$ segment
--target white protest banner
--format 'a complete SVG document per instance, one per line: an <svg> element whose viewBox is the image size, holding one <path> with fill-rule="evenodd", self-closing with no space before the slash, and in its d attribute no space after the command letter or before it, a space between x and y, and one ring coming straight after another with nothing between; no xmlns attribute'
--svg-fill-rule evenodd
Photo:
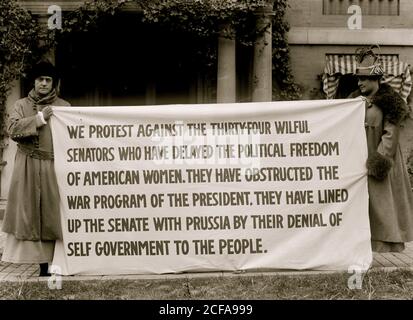
<svg viewBox="0 0 413 320"><path fill-rule="evenodd" d="M57 241L53 264L59 266L63 274L135 274L266 269L292 269L347 270L349 266L369 267L372 259L370 240L366 167L367 151L364 123L364 103L361 99L229 104L126 107L53 107L52 127L56 172L60 195L63 241Z"/></svg>

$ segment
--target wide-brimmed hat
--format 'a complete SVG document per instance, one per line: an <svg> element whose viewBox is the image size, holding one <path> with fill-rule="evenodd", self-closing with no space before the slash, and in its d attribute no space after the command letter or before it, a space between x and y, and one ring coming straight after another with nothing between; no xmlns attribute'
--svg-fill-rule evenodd
<svg viewBox="0 0 413 320"><path fill-rule="evenodd" d="M58 81L59 78L58 73L54 65L48 61L39 61L33 68L30 73L30 79L33 83L35 79L36 79L41 76L47 76L53 78L53 84L56 85Z"/></svg>
<svg viewBox="0 0 413 320"><path fill-rule="evenodd" d="M356 50L356 57L357 63L356 70L354 74L357 76L374 77L381 77L384 73L383 68L381 64L380 57L379 55L375 54L372 47L368 48L361 48Z"/></svg>

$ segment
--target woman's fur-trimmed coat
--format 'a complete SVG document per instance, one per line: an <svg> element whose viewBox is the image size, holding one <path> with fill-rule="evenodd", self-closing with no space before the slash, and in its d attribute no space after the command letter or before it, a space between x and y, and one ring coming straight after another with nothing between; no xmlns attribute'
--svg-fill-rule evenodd
<svg viewBox="0 0 413 320"><path fill-rule="evenodd" d="M379 89L370 102L366 102L366 110L365 125L368 148L368 159L367 163L369 196L369 211L371 230L371 240L398 243L413 241L413 196L405 164L402 155L399 143L400 124L407 115L407 106L398 94L387 84L381 84ZM360 91L350 94L350 98L360 96Z"/></svg>

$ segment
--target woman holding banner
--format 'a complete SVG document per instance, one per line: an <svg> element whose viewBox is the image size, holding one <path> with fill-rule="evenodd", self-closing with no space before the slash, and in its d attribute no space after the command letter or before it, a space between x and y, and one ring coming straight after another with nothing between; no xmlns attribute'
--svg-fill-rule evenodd
<svg viewBox="0 0 413 320"><path fill-rule="evenodd" d="M383 74L383 70L381 66L379 57L370 48L358 51L358 63L355 74L358 78L359 90L351 94L349 98L353 98L362 95L366 101L366 108L365 125L368 148L368 158L367 163L368 175L369 209L372 249L377 252L398 252L403 251L405 242L413 241L413 195L399 143L400 124L407 115L408 109L401 97L388 84L380 84L380 80Z"/></svg>
<svg viewBox="0 0 413 320"><path fill-rule="evenodd" d="M15 263L40 263L40 276L48 276L48 265L53 259L55 240L62 238L59 207L59 194L54 169L52 137L49 122L52 112L51 106L69 106L70 104L57 96L56 87L58 80L57 72L52 64L48 62L40 62L33 68L31 78L35 87L29 92L28 97L17 101L10 116L8 128L11 139L17 142L17 149L11 181L8 200L2 229L7 235L5 246L2 258L3 261Z"/></svg>

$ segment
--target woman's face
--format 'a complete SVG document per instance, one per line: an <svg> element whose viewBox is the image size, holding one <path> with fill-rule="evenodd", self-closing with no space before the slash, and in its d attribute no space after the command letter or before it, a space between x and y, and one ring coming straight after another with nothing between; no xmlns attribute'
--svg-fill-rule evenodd
<svg viewBox="0 0 413 320"><path fill-rule="evenodd" d="M40 76L35 79L35 91L38 95L43 96L47 95L52 90L53 86L53 78L48 76Z"/></svg>
<svg viewBox="0 0 413 320"><path fill-rule="evenodd" d="M379 81L375 78L371 77L359 76L358 79L358 85L360 90L363 95L367 96L377 90L379 85Z"/></svg>

